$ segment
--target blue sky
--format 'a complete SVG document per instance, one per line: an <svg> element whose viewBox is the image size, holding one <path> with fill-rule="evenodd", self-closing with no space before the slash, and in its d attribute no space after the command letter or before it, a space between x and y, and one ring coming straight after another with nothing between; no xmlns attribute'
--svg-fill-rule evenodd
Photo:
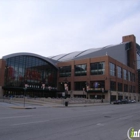
<svg viewBox="0 0 140 140"><path fill-rule="evenodd" d="M48 57L49 56L84 50L91 48L103 47L107 45L121 43L122 39L122 36L132 34L136 36L137 43L140 44L140 0L0 0L0 58L5 55L18 52L27 52L34 53Z"/></svg>

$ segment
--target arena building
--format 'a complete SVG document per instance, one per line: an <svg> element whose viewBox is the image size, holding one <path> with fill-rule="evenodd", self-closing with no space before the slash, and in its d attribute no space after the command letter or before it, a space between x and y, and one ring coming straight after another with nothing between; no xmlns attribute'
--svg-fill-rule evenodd
<svg viewBox="0 0 140 140"><path fill-rule="evenodd" d="M4 56L2 58L0 61L0 96L17 95L24 95L26 90L26 95L30 96L45 97L61 97L64 90L68 97L81 97L107 101L112 101L118 99L133 99L138 100L140 99L139 82L138 74L139 68L140 46L136 43L136 39L134 35L122 36L122 42L118 44L114 45L110 45L99 48L92 48L87 50L58 55L56 56L46 57L35 54L29 53L17 53Z"/></svg>

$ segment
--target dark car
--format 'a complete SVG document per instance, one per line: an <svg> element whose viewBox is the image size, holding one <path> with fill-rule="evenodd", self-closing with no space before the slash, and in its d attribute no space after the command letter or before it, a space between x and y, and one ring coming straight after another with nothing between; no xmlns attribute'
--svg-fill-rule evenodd
<svg viewBox="0 0 140 140"><path fill-rule="evenodd" d="M125 99L121 100L122 105L123 104L125 104L129 103L127 99Z"/></svg>
<svg viewBox="0 0 140 140"><path fill-rule="evenodd" d="M114 104L121 104L121 101L119 100L117 100L112 103Z"/></svg>

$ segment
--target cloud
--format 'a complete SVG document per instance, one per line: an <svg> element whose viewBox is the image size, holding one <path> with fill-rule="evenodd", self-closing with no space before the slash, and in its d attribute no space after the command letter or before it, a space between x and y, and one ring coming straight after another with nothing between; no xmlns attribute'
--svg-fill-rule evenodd
<svg viewBox="0 0 140 140"><path fill-rule="evenodd" d="M48 1L44 0L38 1L20 1L16 0L11 2L9 1L0 1L0 44L1 48L0 56L6 55L11 53L20 52L30 52L39 54L45 56L51 56L59 54L66 53L83 50L90 48L106 46L106 45L120 43L123 35L132 34L136 35L138 44L140 41L140 37L139 33L140 29L138 25L140 24L140 19L139 21L140 14L139 9L140 3L136 1L127 0L121 1L122 0L112 1L108 0L104 1L76 0L67 1L61 0L55 1L57 0Z"/></svg>

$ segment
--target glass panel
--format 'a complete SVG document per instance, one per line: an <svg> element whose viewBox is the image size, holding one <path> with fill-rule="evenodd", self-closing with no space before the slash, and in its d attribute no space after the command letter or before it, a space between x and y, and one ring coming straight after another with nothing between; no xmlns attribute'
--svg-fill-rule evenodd
<svg viewBox="0 0 140 140"><path fill-rule="evenodd" d="M59 77L70 77L71 75L71 66L63 66L65 67L60 67L59 70Z"/></svg>
<svg viewBox="0 0 140 140"><path fill-rule="evenodd" d="M111 90L116 91L116 82L112 81L110 81L110 86Z"/></svg>
<svg viewBox="0 0 140 140"><path fill-rule="evenodd" d="M124 68L123 70L123 76L124 80L127 80L127 72Z"/></svg>
<svg viewBox="0 0 140 140"><path fill-rule="evenodd" d="M105 74L105 62L97 62L95 63L91 63L90 66L91 75L101 75Z"/></svg>
<svg viewBox="0 0 140 140"><path fill-rule="evenodd" d="M57 77L57 70L53 66L48 64L49 63L39 58L30 56L17 56L15 57L9 58L6 60L7 64L6 71L6 78L5 86L20 87L24 87L25 81L30 86L28 87L37 88L41 87L40 83L45 82L43 83L49 86L56 87L57 83L56 81Z"/></svg>
<svg viewBox="0 0 140 140"><path fill-rule="evenodd" d="M122 78L122 68L118 66L117 67L117 74L118 78Z"/></svg>
<svg viewBox="0 0 140 140"><path fill-rule="evenodd" d="M122 83L118 83L118 91L122 91Z"/></svg>
<svg viewBox="0 0 140 140"><path fill-rule="evenodd" d="M115 76L116 76L116 70L115 66L116 68L115 64L111 63L109 64L110 66L110 75Z"/></svg>
<svg viewBox="0 0 140 140"><path fill-rule="evenodd" d="M86 90L86 82L84 81L81 82L76 82L74 83L75 87L75 90L83 90L84 87Z"/></svg>
<svg viewBox="0 0 140 140"><path fill-rule="evenodd" d="M81 65L76 65L75 68L75 76L83 76L87 75L87 65L85 64Z"/></svg>
<svg viewBox="0 0 140 140"><path fill-rule="evenodd" d="M124 84L124 92L128 92L128 85Z"/></svg>

